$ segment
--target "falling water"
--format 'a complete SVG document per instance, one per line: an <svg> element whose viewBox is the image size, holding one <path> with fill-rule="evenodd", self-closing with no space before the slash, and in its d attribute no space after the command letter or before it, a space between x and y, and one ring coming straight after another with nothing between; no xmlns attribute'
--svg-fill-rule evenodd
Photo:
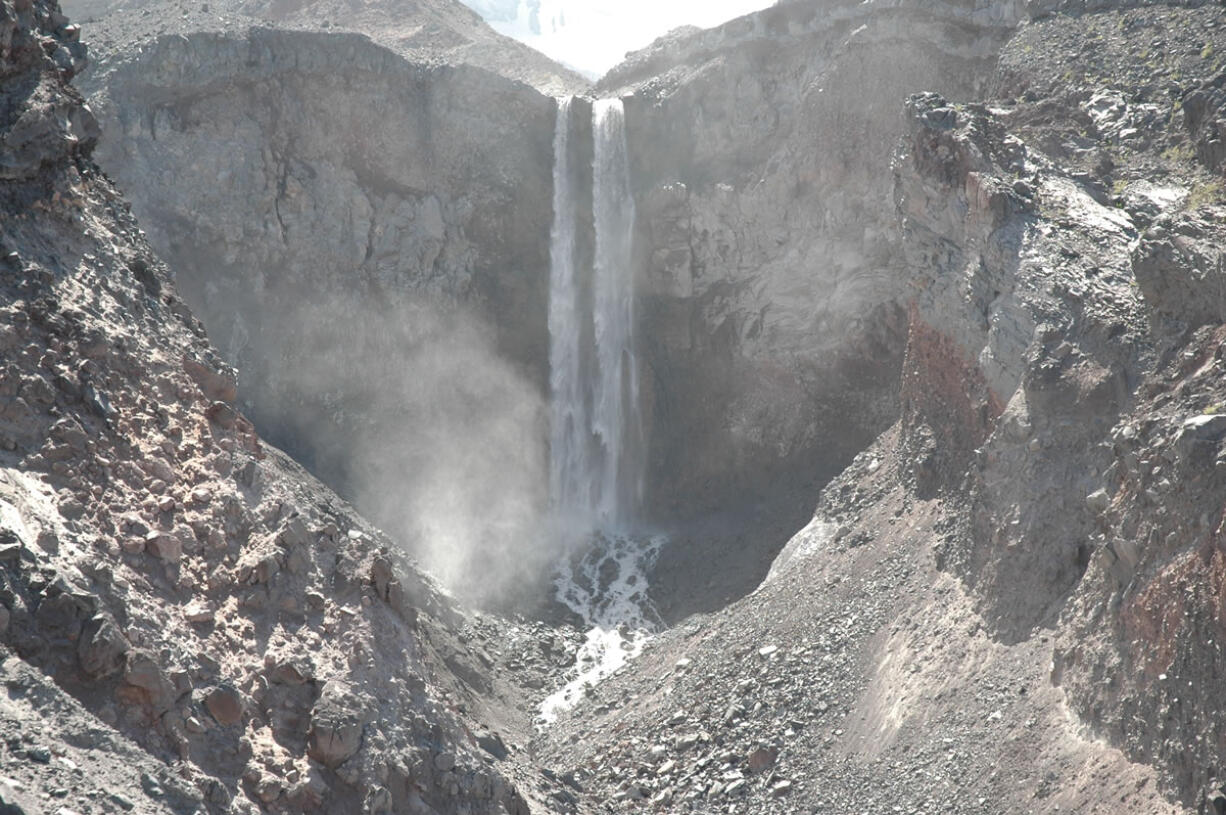
<svg viewBox="0 0 1226 815"><path fill-rule="evenodd" d="M572 99L559 100L555 137L554 188L554 221L551 237L551 289L549 311L551 390L550 486L553 506L565 528L581 522L588 513L592 494L591 433L589 417L589 390L583 363L584 309L577 272L577 217L578 181L572 169L569 119Z"/></svg>
<svg viewBox="0 0 1226 815"><path fill-rule="evenodd" d="M596 101L593 106L594 154L592 176L595 252L589 286L580 277L585 268L577 256L579 182L573 165L570 125L571 99L559 102L555 139L554 204L551 255L551 294L549 314L551 378L551 490L555 512L571 530L621 532L636 520L643 489L643 439L633 327L634 321L632 237L635 214L629 179L629 168L622 102L617 99Z"/></svg>
<svg viewBox="0 0 1226 815"><path fill-rule="evenodd" d="M568 538L567 556L559 563L555 580L558 601L584 620L587 631L570 681L542 702L539 722L546 725L583 697L584 693L641 651L654 629L654 615L649 612L647 576L664 539L634 533L643 491L643 438L634 337L634 284L632 243L635 212L631 190L623 107L620 100L603 100L593 103L592 211L595 241L592 263L581 257L579 234L582 181L575 165L571 128L572 100L559 101L555 136L554 221L551 236L551 292L549 312L551 383L551 497L560 533Z"/></svg>
<svg viewBox="0 0 1226 815"><path fill-rule="evenodd" d="M615 98L594 103L593 211L595 226L595 241L593 316L598 374L596 378L592 420L593 431L600 440L600 476L596 518L607 528L620 530L635 519L642 492L641 439L638 375L633 332L634 319L632 245L635 210L630 186L628 154L622 102Z"/></svg>

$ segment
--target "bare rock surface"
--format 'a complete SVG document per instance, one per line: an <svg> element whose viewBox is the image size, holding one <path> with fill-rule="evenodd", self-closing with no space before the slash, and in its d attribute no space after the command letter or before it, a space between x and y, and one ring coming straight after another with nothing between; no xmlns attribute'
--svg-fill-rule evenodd
<svg viewBox="0 0 1226 815"><path fill-rule="evenodd" d="M235 406L262 432L397 536L455 589L471 563L454 558L456 536L491 540L474 561L494 561L505 578L487 587L489 595L511 594L542 570L537 561L507 554L504 538L528 539L544 501L544 451L540 433L548 359L547 314L554 100L530 86L463 62L397 52L356 33L220 26L105 51L87 83L104 132L97 157L137 201L134 208L159 252L175 269L183 298L203 320L224 359L242 374ZM223 426L234 421L227 381L202 383ZM447 484L477 485L463 508ZM507 459L521 463L516 476L492 470ZM118 13L99 24L127 32L124 16ZM465 529L450 528L459 515L473 519ZM456 369L467 372L463 381L448 379ZM176 18L160 7L156 19Z"/></svg>
<svg viewBox="0 0 1226 815"><path fill-rule="evenodd" d="M89 157L94 142L72 123L92 120L55 53L76 39L54 2L2 6L0 142L9 173L0 183L0 292L0 528L1 680L7 688L0 713L4 750L0 796L13 812L527 812L554 782L523 767L509 749L500 762L481 749L471 732L519 732L518 713L490 696L479 697L448 665L478 664L485 642L460 633L469 617L348 505L260 437L236 405L235 375L205 338L204 328L180 299L168 270L149 248L122 198ZM37 143L11 137L34 119L51 123Z"/></svg>
<svg viewBox="0 0 1226 815"><path fill-rule="evenodd" d="M893 219L889 155L903 130L897 101L919 90L938 88L958 99L984 92L999 50L1012 31L1016 17L969 13L959 4L808 3L780 5L709 31L681 31L634 56L599 82L596 93L624 96L639 222L645 353L650 371L652 453L648 492L658 517L689 520L724 510L756 546L740 545L736 535L701 534L692 546L663 552L662 569L691 573L718 562L717 574L744 576L734 596L750 589L766 574L772 556L807 519L816 490L899 416L898 384L907 332L908 278ZM752 520L758 507L789 520L778 529Z"/></svg>
<svg viewBox="0 0 1226 815"><path fill-rule="evenodd" d="M611 76L606 89L635 90L628 106L639 201L657 454L655 476L685 475L656 495L661 516L720 503L744 478L743 504L684 527L653 578L685 618L548 728L531 733L534 705L572 675L584 633L568 618L506 620L467 612L348 504L263 439L249 417L247 387L274 395L328 388L309 378L240 377L227 360L246 346L216 349L110 181L91 163L97 123L68 81L85 66L77 32L48 0L0 5L0 390L0 806L12 811L477 813L708 812L1214 812L1226 804L1220 699L1226 419L1221 247L1226 241L1218 118L1226 16L1210 3L786 4L716 31L677 34ZM474 66L414 64L360 37L243 26L121 50L97 80L100 117L127 129L135 158L170 178L197 156L196 181L216 191L222 145L243 140L217 111L246 111L268 86L293 104L255 120L297 158L265 156L266 141L233 154L278 172L234 174L275 190L259 223L172 197L158 228L174 261L227 271L179 280L201 303L242 303L261 319L300 283L361 289L345 318L378 324L368 298L473 305L533 371L493 383L541 380L538 321L540 281L482 272L475 246L497 246L504 218L547 219L528 202L545 195L552 102ZM345 161L371 156L311 130L313 98L333 105L410 80L441 132L422 134L372 181ZM290 277L310 254L354 246L321 233L335 189L396 204L360 249L365 278ZM481 173L536 167L544 178L479 180L453 197L417 185L456 186L499 116L532 134L481 159ZM170 245L196 218L222 237L218 257ZM791 472L781 505L817 501L812 520L793 536L769 486ZM255 286L236 254L248 239L282 265ZM306 361L330 333L289 334L288 358ZM372 151L391 142L372 119L356 120ZM703 124L682 150L671 136L679 122ZM330 170L353 185L317 181Z"/></svg>

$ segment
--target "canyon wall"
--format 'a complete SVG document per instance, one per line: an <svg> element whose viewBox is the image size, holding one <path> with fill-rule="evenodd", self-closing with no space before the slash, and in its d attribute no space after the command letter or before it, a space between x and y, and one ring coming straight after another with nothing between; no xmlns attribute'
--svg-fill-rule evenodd
<svg viewBox="0 0 1226 815"><path fill-rule="evenodd" d="M450 580L470 567L456 538L490 541L480 556L495 558L507 589L540 569L509 550L509 541L533 537L545 500L544 401L548 378L547 313L554 101L528 86L464 64L415 64L359 35L252 29L165 37L103 65L90 80L105 133L98 157L136 197L135 209L228 361L241 371L240 403L263 432L410 544L435 571Z"/></svg>
<svg viewBox="0 0 1226 815"><path fill-rule="evenodd" d="M1220 361L1222 354L1222 180L1212 122L1220 110L1222 12L1208 4L1152 4L1038 21L1021 29L1003 53L990 105L956 105L934 95L916 96L908 104L909 133L897 156L896 201L915 292L903 379L899 477L917 497L960 507L933 552L938 566L958 576L974 596L984 624L1001 643L1053 642L1050 679L1088 730L1122 749L1133 761L1157 765L1184 805L1216 812L1224 802L1220 779L1226 754L1214 692L1221 672L1222 592L1220 507L1223 503Z"/></svg>
<svg viewBox="0 0 1226 815"><path fill-rule="evenodd" d="M655 392L652 475L670 488L653 492L660 514L685 513L798 487L811 492L893 421L898 414L897 386L906 322L907 279L890 224L890 151L901 130L897 101L922 88L937 88L958 99L981 92L1014 18L972 13L952 5L812 3L782 5L708 31L680 33L631 58L602 81L597 92L629 95L630 136L640 214L647 354Z"/></svg>
<svg viewBox="0 0 1226 815"><path fill-rule="evenodd" d="M422 552L423 541L490 536L493 525L528 538L542 504L548 260L553 99L528 85L490 73L516 51L486 46L458 24L437 45L378 29L373 5L338 19L324 3L299 8L226 6L188 13L181 34L141 32L137 11L99 8L94 34L107 44L88 86L105 128L99 158L134 196L136 209L229 361L243 371L243 403L265 432ZM726 509L736 529L775 527L755 546L712 544L739 563L741 592L760 580L773 553L807 517L815 489L896 418L906 323L907 276L890 221L888 155L901 130L897 100L932 87L958 98L979 94L1019 13L1014 4L868 4L809 2L775 7L708 32L680 31L613 70L594 93L625 96L637 212L636 245L644 403L649 441L647 517L670 526ZM424 373L408 361L451 343L468 349L458 369L484 372L455 396L489 433L459 440L469 471L434 473L429 466L458 434L419 395L442 385L431 354ZM450 530L416 519L424 506L489 517L489 524ZM520 71L509 75L554 93L571 80L560 68L546 79ZM522 476L488 486L484 476L511 459ZM321 32L321 17L372 34L379 46L355 34ZM479 406L513 404L512 420L497 422ZM403 35L409 24L393 14L387 26ZM441 441L421 447L409 427ZM464 566L439 561L431 566L460 575ZM525 572L506 562L510 584ZM705 559L711 550L694 545L689 556ZM446 489L418 490L420 479Z"/></svg>
<svg viewBox="0 0 1226 815"><path fill-rule="evenodd" d="M244 379L243 397L259 427L422 551L420 541L483 537L495 526L529 537L543 506L551 147L554 101L537 90L438 52L427 60L412 37L384 49L352 34L238 28L154 39L122 54L113 47L89 82L105 127L100 157L134 196L155 241L179 269L184 290ZM945 246L917 256L895 229L891 153L905 126L898 101L924 89L955 99L982 98L997 85L996 58L1021 21L1091 9L1066 2L857 3L789 2L708 31L676 31L613 70L593 92L624 97L637 213L636 244L644 404L649 442L647 517L673 527L718 510L726 521L665 553L662 571L743 574L732 592L755 586L778 548L807 518L816 489L901 415L907 418L916 455L969 461L1023 375L1017 360L1036 319L1029 308L1008 311L1009 328L932 330L929 345L912 341L934 323L925 313L962 314L964 293L989 320L1009 284L986 280L937 296L920 270ZM919 420L912 393L931 375L953 381L975 370L947 364L948 343L983 348L982 330L1003 346L983 359L978 395L946 407L966 420L956 432ZM1207 156L1215 150L1211 87L1190 103L1188 117ZM1053 567L1053 603L1067 593L1086 554L1070 543ZM461 385L438 416L425 403L454 370L481 372ZM470 511L490 521L454 529L419 519L428 507L452 518ZM332 12L313 6L260 12L289 26ZM935 459L912 474L923 489L938 489L943 465ZM460 472L434 472L431 463L457 451L472 465ZM462 411L484 429L468 439L451 420ZM513 555L499 560L513 585L527 574ZM1127 360L1102 360L1106 390ZM365 7L348 24L369 28L375 9ZM437 561L433 568L462 575L466 564ZM463 350L452 358L423 352L450 345ZM99 23L102 33L129 17L117 13ZM1014 246L990 249L1003 268ZM513 405L507 421L494 421L494 406ZM516 461L510 480L497 465Z"/></svg>

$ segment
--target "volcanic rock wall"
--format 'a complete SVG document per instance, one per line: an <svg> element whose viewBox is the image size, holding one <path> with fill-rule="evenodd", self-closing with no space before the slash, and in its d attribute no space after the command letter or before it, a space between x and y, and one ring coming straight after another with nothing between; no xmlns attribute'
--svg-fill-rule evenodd
<svg viewBox="0 0 1226 815"><path fill-rule="evenodd" d="M634 95L627 108L640 218L643 336L650 365L652 424L651 510L658 519L691 515L731 499L761 498L789 476L811 486L830 474L897 415L896 385L906 321L888 219L889 171L883 160L899 130L896 99L928 86L962 97L977 91L1015 14L997 9L807 3L771 10L649 49L609 75L596 92ZM230 358L262 383L294 368L269 347L302 345L298 316L277 317L279 288L306 276L317 289L341 286L362 303L424 288L481 305L503 352L543 384L551 100L462 67L414 68L352 38L259 31L161 38L136 57L115 55L91 81L109 126L101 158L136 195L157 241L181 267L185 286ZM317 455L326 439L292 427L281 440L325 475L343 468L343 455ZM271 427L302 394L253 393L256 421ZM248 309L273 313L261 323L243 312Z"/></svg>
<svg viewBox="0 0 1226 815"><path fill-rule="evenodd" d="M405 539L441 574L464 571L465 562L442 562L451 537L498 538L487 529L443 529L405 507L432 507L451 516L486 517L521 540L533 536L545 496L543 392L547 390L549 241L554 100L525 85L464 65L413 63L359 35L251 29L160 38L107 63L90 81L107 137L98 155L125 188L138 192L136 209L223 353L243 373L242 405L263 432ZM525 577L522 554L503 560L507 586ZM492 475L492 458L516 461L518 476Z"/></svg>
<svg viewBox="0 0 1226 815"><path fill-rule="evenodd" d="M528 802L477 741L502 743L458 710L476 714L492 684L471 667L480 658L457 635L467 620L430 580L390 550L390 542L284 454L264 444L238 408L234 375L208 341L114 187L89 158L97 128L80 95L68 83L83 57L76 32L51 1L0 4L0 331L0 553L1 729L7 752L0 806L6 812L41 812L54 800L64 811L229 812L259 811L525 812Z"/></svg>
<svg viewBox="0 0 1226 815"><path fill-rule="evenodd" d="M602 93L633 94L627 108L640 212L647 349L655 391L652 475L668 488L653 492L660 514L683 513L794 487L813 490L896 418L898 377L906 327L906 278L892 233L888 156L899 133L898 100L922 88L938 88L955 97L972 97L983 88L1012 19L926 4L881 5L810 2L775 7L715 29L666 38L610 73L597 88Z"/></svg>
<svg viewBox="0 0 1226 815"><path fill-rule="evenodd" d="M397 516L402 502L385 490L406 480L424 455L394 443L405 428L429 425L411 386L421 377L396 362L449 339L422 315L458 311L473 318L482 352L495 348L496 370L477 400L521 405L515 433L540 440L545 382L552 99L465 65L405 61L352 35L245 29L231 25L214 34L167 35L111 54L89 82L106 125L101 158L134 195L156 243L179 269L184 290L246 382L251 415L283 446L408 539L431 538L431 531ZM631 58L599 84L598 95L625 95L638 218L637 260L649 438L648 515L658 521L688 520L720 507L740 516L734 525L765 527L748 516L769 504L780 525L740 562L744 591L763 575L775 548L803 522L815 489L896 418L910 294L891 220L889 154L900 131L897 100L924 88L968 98L983 91L998 50L1021 14L1014 3L924 4L805 2L770 9L708 32L680 33ZM522 537L541 501L540 443L503 448L502 458L523 462L523 481L506 510ZM373 342L357 327L375 313L394 339Z"/></svg>
<svg viewBox="0 0 1226 815"><path fill-rule="evenodd" d="M1220 388L1222 179L1215 157L1213 119L1226 23L1219 8L1155 4L1035 22L1021 30L1003 54L992 106L952 105L935 95L914 97L907 107L911 130L899 153L896 195L907 257L919 276L903 384L902 477L918 492L960 507L960 528L937 545L936 560L970 586L993 633L1004 644L1056 635L1052 676L1083 723L1137 760L1162 767L1173 791L1190 807L1218 807L1224 751L1214 690L1222 668L1218 639L1222 636L1219 508L1222 504ZM934 367L958 372L951 378L933 374Z"/></svg>

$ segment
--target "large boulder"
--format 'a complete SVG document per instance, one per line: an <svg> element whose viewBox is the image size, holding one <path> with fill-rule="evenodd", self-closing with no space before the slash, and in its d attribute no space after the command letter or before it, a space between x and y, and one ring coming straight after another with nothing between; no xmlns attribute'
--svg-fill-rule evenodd
<svg viewBox="0 0 1226 815"><path fill-rule="evenodd" d="M312 758L330 768L336 768L355 755L362 746L363 732L367 719L366 707L360 697L346 683L334 680L325 684L311 712L311 721L308 733L308 753Z"/></svg>
<svg viewBox="0 0 1226 815"><path fill-rule="evenodd" d="M125 658L131 646L119 628L109 616L98 615L87 622L78 643L78 656L82 670L91 678L100 679L119 673L125 667Z"/></svg>

